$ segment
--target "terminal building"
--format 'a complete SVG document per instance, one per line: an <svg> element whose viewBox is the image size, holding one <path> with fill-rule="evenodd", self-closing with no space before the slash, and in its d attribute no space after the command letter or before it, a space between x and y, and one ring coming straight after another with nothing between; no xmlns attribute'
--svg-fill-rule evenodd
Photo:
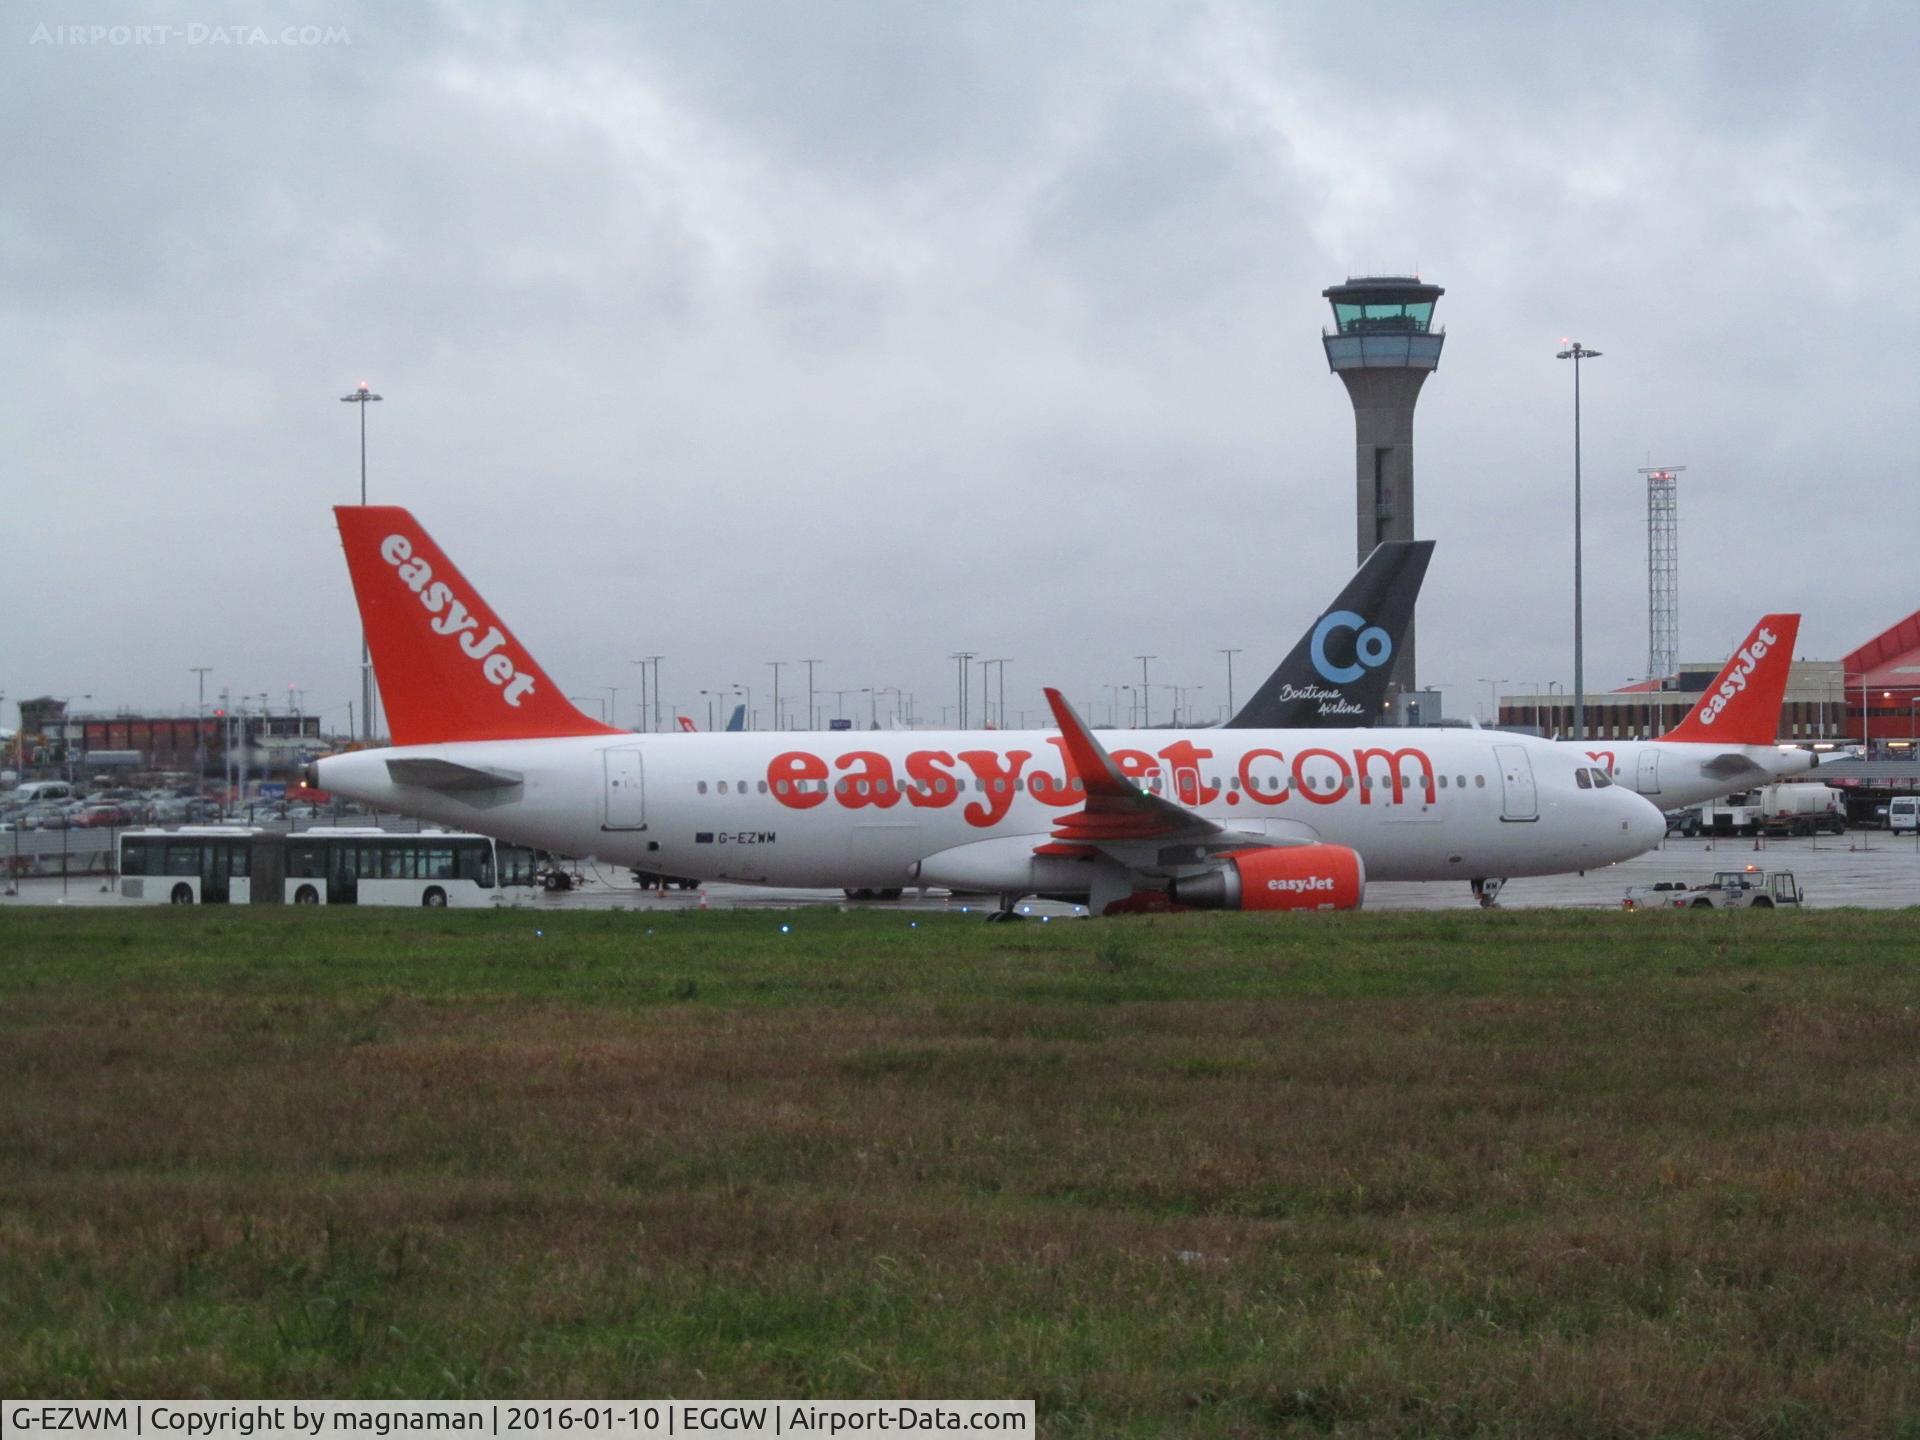
<svg viewBox="0 0 1920 1440"><path fill-rule="evenodd" d="M257 711L201 716L69 713L68 702L50 696L21 702L20 758L25 766L52 767L90 773L109 770L168 772L218 779L236 765L255 776L279 776L291 773L329 747L318 716L296 713L267 714Z"/></svg>

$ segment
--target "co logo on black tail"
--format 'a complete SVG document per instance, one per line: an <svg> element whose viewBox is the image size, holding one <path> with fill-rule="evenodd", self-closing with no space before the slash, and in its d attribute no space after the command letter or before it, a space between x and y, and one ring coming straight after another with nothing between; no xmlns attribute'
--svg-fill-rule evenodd
<svg viewBox="0 0 1920 1440"><path fill-rule="evenodd" d="M1391 659L1394 643L1385 630L1368 622L1363 616L1351 611L1339 610L1327 613L1317 624L1311 636L1310 658L1315 670L1333 684L1348 684L1359 679L1370 669L1378 669ZM1328 638L1338 631L1355 632L1353 642L1356 663L1343 666L1333 664L1325 653Z"/></svg>

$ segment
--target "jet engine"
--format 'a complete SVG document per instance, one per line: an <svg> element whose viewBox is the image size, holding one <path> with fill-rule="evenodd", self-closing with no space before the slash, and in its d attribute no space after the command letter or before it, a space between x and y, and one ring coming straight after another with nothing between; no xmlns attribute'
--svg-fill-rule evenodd
<svg viewBox="0 0 1920 1440"><path fill-rule="evenodd" d="M1363 857L1342 845L1320 844L1270 847L1229 852L1217 857L1217 866L1204 873L1175 880L1171 896L1177 904L1195 908L1255 911L1352 909L1361 906L1365 881Z"/></svg>

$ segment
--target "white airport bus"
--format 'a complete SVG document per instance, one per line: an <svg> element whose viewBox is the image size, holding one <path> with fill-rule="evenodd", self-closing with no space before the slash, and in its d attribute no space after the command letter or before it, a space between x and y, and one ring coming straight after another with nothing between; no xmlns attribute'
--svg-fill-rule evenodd
<svg viewBox="0 0 1920 1440"><path fill-rule="evenodd" d="M431 908L495 906L508 903L515 889L531 891L535 883L533 852L480 835L433 830L405 833L369 828L321 827L291 834L248 827L186 827L128 830L119 838L120 895L135 902L184 904L254 903L414 905Z"/></svg>

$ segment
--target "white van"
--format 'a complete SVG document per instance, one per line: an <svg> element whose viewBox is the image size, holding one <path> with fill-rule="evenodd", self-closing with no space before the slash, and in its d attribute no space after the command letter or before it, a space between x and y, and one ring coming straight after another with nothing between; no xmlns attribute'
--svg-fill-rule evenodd
<svg viewBox="0 0 1920 1440"><path fill-rule="evenodd" d="M67 781L36 781L23 784L7 794L6 800L22 806L72 800L75 796L74 787Z"/></svg>
<svg viewBox="0 0 1920 1440"><path fill-rule="evenodd" d="M1920 796L1898 796L1891 799L1888 808L1888 828L1895 833L1920 831Z"/></svg>

